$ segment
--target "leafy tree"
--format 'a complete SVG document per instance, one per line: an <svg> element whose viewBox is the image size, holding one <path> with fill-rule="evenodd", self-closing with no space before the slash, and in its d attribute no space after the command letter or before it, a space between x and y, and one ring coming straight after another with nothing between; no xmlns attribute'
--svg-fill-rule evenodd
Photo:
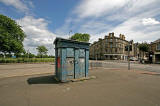
<svg viewBox="0 0 160 106"><path fill-rule="evenodd" d="M44 46L39 46L36 48L38 51L38 56L39 54L42 58L43 55L47 55L47 53L48 49Z"/></svg>
<svg viewBox="0 0 160 106"><path fill-rule="evenodd" d="M29 58L31 58L35 57L35 55L31 53L29 53Z"/></svg>
<svg viewBox="0 0 160 106"><path fill-rule="evenodd" d="M22 53L24 51L23 44L24 43L22 43L24 39L26 36L22 29L21 28L15 21L8 17L0 14L0 52L3 52L4 54L9 53Z"/></svg>
<svg viewBox="0 0 160 106"><path fill-rule="evenodd" d="M149 47L148 43L144 42L146 43L139 44L139 46L138 47L141 52L143 52L143 59L144 57L145 52L147 52L149 51Z"/></svg>
<svg viewBox="0 0 160 106"><path fill-rule="evenodd" d="M75 34L71 36L71 40L83 41L84 42L89 42L90 36L89 34L83 33L85 34L79 33L75 33Z"/></svg>

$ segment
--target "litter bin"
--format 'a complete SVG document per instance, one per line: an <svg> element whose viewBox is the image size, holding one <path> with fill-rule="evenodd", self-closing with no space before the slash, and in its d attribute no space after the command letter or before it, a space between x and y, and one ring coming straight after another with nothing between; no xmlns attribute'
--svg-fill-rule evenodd
<svg viewBox="0 0 160 106"><path fill-rule="evenodd" d="M80 42L72 40L60 38L56 38L54 42L55 46L55 69L56 79L62 82L66 82L73 79L79 79L84 77L88 77L89 59L89 43L84 42Z"/></svg>

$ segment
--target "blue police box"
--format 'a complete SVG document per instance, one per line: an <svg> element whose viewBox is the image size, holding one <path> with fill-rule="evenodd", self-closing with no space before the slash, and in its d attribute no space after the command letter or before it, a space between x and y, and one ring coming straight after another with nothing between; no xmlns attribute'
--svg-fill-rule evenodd
<svg viewBox="0 0 160 106"><path fill-rule="evenodd" d="M89 59L89 45L90 43L83 42L79 42L74 40L65 39L61 38L56 38L54 42L55 46L55 69L56 79L62 82L66 82L71 80L74 79L78 79L88 77Z"/></svg>

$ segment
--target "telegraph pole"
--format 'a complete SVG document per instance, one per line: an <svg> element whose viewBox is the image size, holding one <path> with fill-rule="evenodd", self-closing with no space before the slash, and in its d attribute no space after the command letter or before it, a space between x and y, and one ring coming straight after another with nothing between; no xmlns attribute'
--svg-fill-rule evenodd
<svg viewBox="0 0 160 106"><path fill-rule="evenodd" d="M128 70L130 70L130 43L129 41L128 50Z"/></svg>

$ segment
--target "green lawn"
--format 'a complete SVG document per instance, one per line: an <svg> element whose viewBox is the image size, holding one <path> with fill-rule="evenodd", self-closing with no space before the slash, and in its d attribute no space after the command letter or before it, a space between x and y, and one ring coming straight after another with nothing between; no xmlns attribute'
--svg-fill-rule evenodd
<svg viewBox="0 0 160 106"><path fill-rule="evenodd" d="M3 59L5 58L0 58L0 63L35 63L48 62L54 62L55 59L53 58L7 58Z"/></svg>

